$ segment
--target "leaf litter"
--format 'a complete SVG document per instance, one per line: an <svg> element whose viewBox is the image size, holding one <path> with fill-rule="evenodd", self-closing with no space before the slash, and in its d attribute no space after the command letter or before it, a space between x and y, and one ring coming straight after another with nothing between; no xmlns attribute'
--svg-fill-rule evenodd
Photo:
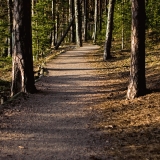
<svg viewBox="0 0 160 160"><path fill-rule="evenodd" d="M160 121L160 68L159 64L160 60L160 53L155 51L153 52L147 52L146 61L146 73L147 87L150 91L150 93L144 96L137 98L133 100L126 100L126 96L129 74L130 52L115 51L113 54L114 58L111 59L106 62L102 61L103 53L103 49L93 52L88 55L89 61L93 62L95 63L90 63L96 70L97 77L101 80L101 87L108 91L103 94L99 94L96 103L93 102L90 108L94 114L91 121L90 127L98 133L95 138L103 140L103 149L102 151L105 156L107 160L120 160L124 159L131 160L156 160L160 159L160 127L159 129ZM18 148L23 149L23 146L19 145Z"/></svg>
<svg viewBox="0 0 160 160"><path fill-rule="evenodd" d="M105 144L103 146L103 154L105 154L106 159L113 159L120 160L124 159L129 160L156 160L160 159L160 93L160 53L155 51L150 51L146 52L146 75L147 89L150 91L144 96L140 97L133 100L127 100L126 97L127 88L129 81L130 52L124 51L116 51L112 54L113 58L105 62L103 60L103 47L99 50L89 54L89 61L93 61L96 62L91 64L94 68L98 68L96 72L97 76L103 80L103 86L110 92L107 92L99 98L105 99L99 103L92 106L93 116L91 128L100 132L99 136Z"/></svg>

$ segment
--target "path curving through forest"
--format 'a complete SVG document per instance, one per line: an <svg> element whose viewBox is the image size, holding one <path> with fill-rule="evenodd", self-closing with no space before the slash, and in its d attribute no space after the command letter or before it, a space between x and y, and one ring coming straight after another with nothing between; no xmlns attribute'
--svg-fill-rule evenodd
<svg viewBox="0 0 160 160"><path fill-rule="evenodd" d="M96 45L87 45L61 54L56 58L47 63L46 68L50 71L48 75L41 78L36 84L36 86L39 91L38 93L31 95L25 100L20 101L13 109L7 110L4 114L0 116L1 120L0 141L0 160L81 160L98 159L101 148L101 142L93 140L94 132L88 127L92 118L91 109L91 106L96 103L97 98L105 91L99 90L100 86L100 83L95 73L95 70L91 65L87 58L87 53L97 50L100 47Z"/></svg>

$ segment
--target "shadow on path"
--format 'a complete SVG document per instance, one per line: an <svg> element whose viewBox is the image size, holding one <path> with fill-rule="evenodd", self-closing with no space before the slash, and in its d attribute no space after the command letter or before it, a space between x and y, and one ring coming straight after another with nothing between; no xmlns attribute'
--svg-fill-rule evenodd
<svg viewBox="0 0 160 160"><path fill-rule="evenodd" d="M101 96L110 90L104 88L103 80L95 74L96 69L91 67L89 63L95 63L87 61L87 53L98 49L99 47L95 45L88 45L62 54L48 63L46 67L50 73L35 84L39 92L36 94L30 95L28 99L16 104L13 110L7 112L1 117L0 144L0 159L11 160L15 159L36 160L87 160L101 157L101 159L106 159L100 154L103 143L99 141L95 142L93 138L94 132L88 128L91 118L91 107L96 103L104 102L104 96Z"/></svg>

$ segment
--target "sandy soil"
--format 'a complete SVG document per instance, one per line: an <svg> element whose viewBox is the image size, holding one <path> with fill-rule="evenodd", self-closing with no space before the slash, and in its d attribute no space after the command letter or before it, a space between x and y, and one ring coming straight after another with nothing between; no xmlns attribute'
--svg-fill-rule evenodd
<svg viewBox="0 0 160 160"><path fill-rule="evenodd" d="M105 159L101 153L103 144L96 134L95 130L90 128L91 121L95 118L92 112L92 105L101 101L100 96L106 94L106 89L100 79L95 73L97 69L91 65L92 61L89 62L86 57L88 53L98 49L99 47L95 45L85 45L81 48L79 48L63 53L56 58L47 63L46 67L48 70L48 75L41 78L36 84L36 86L39 91L38 93L32 95L28 95L25 99L21 99L12 109L7 109L0 117L0 160L73 160Z"/></svg>

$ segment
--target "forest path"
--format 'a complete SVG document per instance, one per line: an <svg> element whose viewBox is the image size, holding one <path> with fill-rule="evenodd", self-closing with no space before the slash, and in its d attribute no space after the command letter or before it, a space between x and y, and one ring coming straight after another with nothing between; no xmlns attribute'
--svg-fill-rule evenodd
<svg viewBox="0 0 160 160"><path fill-rule="evenodd" d="M100 47L96 45L84 45L84 46L61 54L56 58L50 61L46 66L49 72L47 76L42 77L36 84L37 89L41 91L28 97L27 100L23 100L12 109L12 111L8 111L3 115L1 116L0 145L0 160L81 160L98 159L101 148L101 142L95 141L93 138L95 132L88 127L92 118L91 109L93 104L95 105L101 95L105 93L104 89L98 77L95 73L96 69L91 64L92 62L87 59L87 53L97 50Z"/></svg>

